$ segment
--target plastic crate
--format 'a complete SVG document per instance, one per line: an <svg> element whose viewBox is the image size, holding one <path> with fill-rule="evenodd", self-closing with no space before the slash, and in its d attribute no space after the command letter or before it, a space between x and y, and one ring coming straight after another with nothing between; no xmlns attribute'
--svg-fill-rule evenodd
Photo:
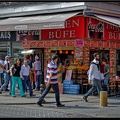
<svg viewBox="0 0 120 120"><path fill-rule="evenodd" d="M71 88L69 89L80 89L80 85L76 84L68 86Z"/></svg>
<svg viewBox="0 0 120 120"><path fill-rule="evenodd" d="M63 91L63 94L69 94L69 91Z"/></svg>
<svg viewBox="0 0 120 120"><path fill-rule="evenodd" d="M79 94L79 90L75 91L69 91L69 94Z"/></svg>
<svg viewBox="0 0 120 120"><path fill-rule="evenodd" d="M71 80L64 80L63 83L63 85L69 84L69 85L73 84L73 81Z"/></svg>

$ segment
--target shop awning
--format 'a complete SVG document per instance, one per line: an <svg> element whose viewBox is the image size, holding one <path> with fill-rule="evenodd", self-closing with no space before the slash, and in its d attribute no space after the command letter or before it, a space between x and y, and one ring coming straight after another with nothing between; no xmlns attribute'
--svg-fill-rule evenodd
<svg viewBox="0 0 120 120"><path fill-rule="evenodd" d="M94 14L95 18L96 18L107 23L111 24L115 26L120 27L120 18L107 16L102 15Z"/></svg>
<svg viewBox="0 0 120 120"><path fill-rule="evenodd" d="M58 28L64 28L64 24L65 20L78 14L78 12L74 12L72 13L68 13L54 14L34 16L26 17L19 17L4 19L0 20L0 31L9 31L24 30L38 30L43 29Z"/></svg>

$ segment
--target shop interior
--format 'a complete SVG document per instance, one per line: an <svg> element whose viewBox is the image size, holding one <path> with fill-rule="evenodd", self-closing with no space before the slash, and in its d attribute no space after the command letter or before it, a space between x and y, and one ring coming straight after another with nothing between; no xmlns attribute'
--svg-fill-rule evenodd
<svg viewBox="0 0 120 120"><path fill-rule="evenodd" d="M116 75L119 76L120 76L120 50L117 50L116 53L116 69L117 67L116 71Z"/></svg>
<svg viewBox="0 0 120 120"><path fill-rule="evenodd" d="M65 64L65 66L70 66L74 61L74 51L72 50L59 50L58 49L57 54L59 57L59 61L60 63L64 62Z"/></svg>

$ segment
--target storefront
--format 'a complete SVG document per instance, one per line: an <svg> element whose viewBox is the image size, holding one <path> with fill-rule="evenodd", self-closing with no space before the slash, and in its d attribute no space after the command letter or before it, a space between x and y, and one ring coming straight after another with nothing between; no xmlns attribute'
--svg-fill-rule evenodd
<svg viewBox="0 0 120 120"><path fill-rule="evenodd" d="M12 31L0 31L0 54L2 55L2 59L5 60L5 56L8 55L12 55L12 50L11 43L16 40L16 32Z"/></svg>
<svg viewBox="0 0 120 120"><path fill-rule="evenodd" d="M43 48L44 54L44 67L43 65L44 71L44 75L45 77L47 63L51 60L51 54L56 53L61 57L60 62L65 60L66 59L70 59L70 65L68 69L72 69L73 73L71 79L75 82L73 83L82 84L83 82L87 82L88 78L87 77L87 71L89 68L90 61L93 59L92 55L95 51L100 53L100 60L102 60L102 58L106 58L108 61L109 66L110 64L110 71L111 77L116 75L116 49L119 48L119 40L120 38L119 27L115 27L113 22L112 21L112 26L110 21L106 21L102 19L98 19L97 17L92 17L90 16L86 17L82 15L77 15L75 16L70 18L65 21L65 28L40 30L40 40L36 41L35 40L27 41L23 41L22 43L24 48L26 49L30 49ZM110 28L114 28L114 29L111 34ZM75 71L75 67L79 70ZM116 31L117 29L118 33L116 34L115 30ZM66 57L64 59L63 55L64 56Z"/></svg>

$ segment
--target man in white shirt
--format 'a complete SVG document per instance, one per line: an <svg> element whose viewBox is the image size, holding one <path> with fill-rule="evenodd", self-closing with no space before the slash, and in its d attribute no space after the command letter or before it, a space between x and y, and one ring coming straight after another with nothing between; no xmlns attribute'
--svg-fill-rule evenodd
<svg viewBox="0 0 120 120"><path fill-rule="evenodd" d="M24 60L24 63L21 67L20 74L21 80L22 78L23 90L25 94L27 86L29 87L29 91L30 97L35 96L33 93L32 86L30 82L29 74L30 72L30 66L28 64L28 60Z"/></svg>
<svg viewBox="0 0 120 120"><path fill-rule="evenodd" d="M95 53L93 54L94 58L94 59L91 63L89 71L88 80L89 83L93 85L92 86L88 92L84 95L83 100L86 102L88 102L87 98L97 87L98 93L99 95L101 90L102 92L102 88L100 80L101 78L100 73L102 72L100 72L99 57L99 53Z"/></svg>
<svg viewBox="0 0 120 120"><path fill-rule="evenodd" d="M3 69L4 61L2 60L2 56L0 54L0 88L2 86L3 82Z"/></svg>

